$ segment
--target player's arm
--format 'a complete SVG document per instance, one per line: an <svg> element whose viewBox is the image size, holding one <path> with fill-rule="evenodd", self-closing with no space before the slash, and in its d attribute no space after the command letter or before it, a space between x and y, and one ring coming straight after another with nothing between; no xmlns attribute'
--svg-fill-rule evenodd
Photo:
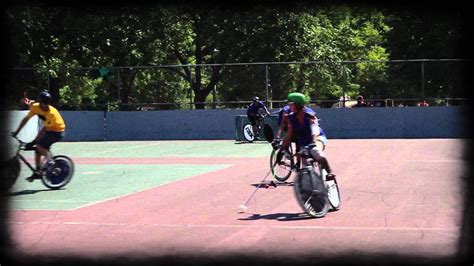
<svg viewBox="0 0 474 266"><path fill-rule="evenodd" d="M20 132L23 127L24 127L31 117L31 116L28 115L24 117L21 121L17 129L17 130L14 131L13 134L15 136Z"/></svg>
<svg viewBox="0 0 474 266"><path fill-rule="evenodd" d="M264 104L263 107L267 115L270 115L270 113L266 106Z"/></svg>
<svg viewBox="0 0 474 266"><path fill-rule="evenodd" d="M289 124L288 122L288 126L287 133L284 140L282 145L281 150L283 150L287 149L287 148L291 142L291 141L293 134L293 129L290 122Z"/></svg>
<svg viewBox="0 0 474 266"><path fill-rule="evenodd" d="M315 144L318 137L320 134L320 130L318 121L317 117L316 118L315 116L310 119L311 134L314 142Z"/></svg>
<svg viewBox="0 0 474 266"><path fill-rule="evenodd" d="M281 135L281 133L283 130L285 126L288 122L288 118L286 113L283 113L282 116L282 120L279 126L276 136L277 139L280 139Z"/></svg>

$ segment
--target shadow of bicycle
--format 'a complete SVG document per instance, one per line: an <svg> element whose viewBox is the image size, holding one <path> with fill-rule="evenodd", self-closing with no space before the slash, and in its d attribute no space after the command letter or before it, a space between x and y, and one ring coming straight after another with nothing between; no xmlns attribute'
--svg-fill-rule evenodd
<svg viewBox="0 0 474 266"><path fill-rule="evenodd" d="M16 196L29 195L38 193L42 192L51 191L56 191L58 190L46 189L40 189L38 190L25 190L13 192L8 193L7 196L12 196L12 197ZM60 190L62 189L57 189Z"/></svg>
<svg viewBox="0 0 474 266"><path fill-rule="evenodd" d="M279 186L294 186L294 182L293 181L289 182L277 182L273 181L275 185L277 186L272 188L275 188ZM273 184L271 184L271 180L270 182L260 183L253 183L250 185L256 187L260 185L261 187L261 188L265 186L265 184L268 184L269 186L273 186Z"/></svg>
<svg viewBox="0 0 474 266"><path fill-rule="evenodd" d="M234 144L268 144L268 142L263 140L259 140L251 142L246 141L234 142Z"/></svg>
<svg viewBox="0 0 474 266"><path fill-rule="evenodd" d="M246 218L239 218L238 220L250 221L253 220L260 220L262 219L267 220L288 221L297 221L302 220L313 219L316 217L313 217L303 212L304 213L279 213L260 215L262 214L253 214L250 216Z"/></svg>

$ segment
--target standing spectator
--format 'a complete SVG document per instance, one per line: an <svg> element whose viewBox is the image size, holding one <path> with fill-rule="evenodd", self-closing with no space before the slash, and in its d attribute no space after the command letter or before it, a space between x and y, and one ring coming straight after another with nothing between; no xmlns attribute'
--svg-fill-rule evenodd
<svg viewBox="0 0 474 266"><path fill-rule="evenodd" d="M358 95L360 96L357 96L356 101L357 99L357 103L351 107L368 107L367 103L364 101L364 97L362 95Z"/></svg>
<svg viewBox="0 0 474 266"><path fill-rule="evenodd" d="M23 98L20 99L20 110L29 110L30 106L32 102L27 96L27 92L23 92Z"/></svg>
<svg viewBox="0 0 474 266"><path fill-rule="evenodd" d="M420 107L429 107L429 104L425 101L427 100L423 100L423 101L418 103L417 106Z"/></svg>

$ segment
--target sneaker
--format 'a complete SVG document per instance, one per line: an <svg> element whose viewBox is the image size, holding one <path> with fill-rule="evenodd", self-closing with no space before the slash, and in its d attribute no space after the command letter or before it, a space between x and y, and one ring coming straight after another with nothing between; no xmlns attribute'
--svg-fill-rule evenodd
<svg viewBox="0 0 474 266"><path fill-rule="evenodd" d="M29 182L33 182L34 179L41 179L41 173L39 171L35 171L31 176L26 178L27 181Z"/></svg>
<svg viewBox="0 0 474 266"><path fill-rule="evenodd" d="M330 181L335 179L335 175L331 173L328 173L326 176L326 181Z"/></svg>

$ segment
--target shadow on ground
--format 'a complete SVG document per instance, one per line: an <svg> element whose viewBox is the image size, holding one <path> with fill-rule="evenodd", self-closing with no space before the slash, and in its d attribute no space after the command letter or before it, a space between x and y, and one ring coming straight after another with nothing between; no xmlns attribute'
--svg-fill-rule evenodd
<svg viewBox="0 0 474 266"><path fill-rule="evenodd" d="M7 195L10 196L17 196L26 195L35 194L41 192L52 191L56 191L58 190L44 189L41 189L37 190L25 190L13 192L8 193Z"/></svg>
<svg viewBox="0 0 474 266"><path fill-rule="evenodd" d="M315 219L315 217L313 217L305 213L274 213L272 214L264 214L266 215L258 214L253 214L250 216L246 218L240 218L237 220L259 220L263 219L267 220L288 221L295 221L311 219Z"/></svg>

